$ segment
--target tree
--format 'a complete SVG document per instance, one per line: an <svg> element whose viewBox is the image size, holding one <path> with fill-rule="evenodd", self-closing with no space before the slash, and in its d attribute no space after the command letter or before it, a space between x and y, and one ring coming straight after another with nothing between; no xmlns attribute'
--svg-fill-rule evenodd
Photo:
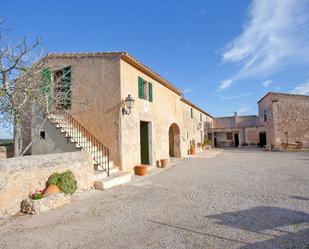
<svg viewBox="0 0 309 249"><path fill-rule="evenodd" d="M71 89L65 86L71 73L69 67L63 67L59 64L51 63L48 58L37 55L41 43L39 39L29 43L26 37L23 38L13 46L8 39L8 32L2 28L3 22L0 21L0 126L6 128L13 125L14 135L14 151L15 156L20 156L25 154L31 146L33 142L31 138L28 138L27 144L24 144L23 135L28 133L29 129L33 129L32 125L32 121L35 117L40 119L40 125L37 129L43 126L51 113L59 113L66 110L68 106L71 106Z"/></svg>

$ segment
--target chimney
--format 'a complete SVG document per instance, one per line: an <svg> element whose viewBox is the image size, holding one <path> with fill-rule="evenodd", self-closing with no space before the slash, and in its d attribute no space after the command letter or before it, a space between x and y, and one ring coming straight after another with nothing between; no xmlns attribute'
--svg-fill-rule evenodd
<svg viewBox="0 0 309 249"><path fill-rule="evenodd" d="M238 116L237 112L234 112L234 117L235 127L237 130L238 126Z"/></svg>

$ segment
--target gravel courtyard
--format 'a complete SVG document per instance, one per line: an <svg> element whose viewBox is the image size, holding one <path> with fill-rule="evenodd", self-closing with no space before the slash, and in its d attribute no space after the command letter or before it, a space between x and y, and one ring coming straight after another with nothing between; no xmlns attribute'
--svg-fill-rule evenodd
<svg viewBox="0 0 309 249"><path fill-rule="evenodd" d="M41 216L18 216L0 221L0 248L127 248L216 248L220 249L235 248L247 249L252 248L284 248L309 249L309 153L298 153L268 152L244 150L232 150L224 152L213 158L201 157L177 160L176 166L143 178L134 177L134 182L105 191L95 191L81 195L69 205Z"/></svg>

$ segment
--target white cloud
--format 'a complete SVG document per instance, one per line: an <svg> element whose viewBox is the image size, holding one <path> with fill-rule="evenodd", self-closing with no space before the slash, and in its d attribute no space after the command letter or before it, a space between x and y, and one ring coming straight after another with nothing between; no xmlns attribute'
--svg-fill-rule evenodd
<svg viewBox="0 0 309 249"><path fill-rule="evenodd" d="M237 99L248 96L252 95L252 93L250 92L247 93L238 95L228 96L219 96L220 99L225 100L233 99Z"/></svg>
<svg viewBox="0 0 309 249"><path fill-rule="evenodd" d="M233 81L232 79L225 79L227 80L223 80L220 84L217 90L220 91L224 90L224 89L228 88L232 85Z"/></svg>
<svg viewBox="0 0 309 249"><path fill-rule="evenodd" d="M278 0L274 1L264 0L253 0L249 10L249 19L243 28L242 33L226 46L226 48L222 55L222 62L238 63L241 68L232 78L234 81L245 78L249 76L260 75L269 75L273 73L284 69L289 65L303 64L306 65L309 61L309 0Z"/></svg>
<svg viewBox="0 0 309 249"><path fill-rule="evenodd" d="M294 90L293 88L292 93L304 95L309 95L309 80L307 80L307 82L300 84L294 87Z"/></svg>
<svg viewBox="0 0 309 249"><path fill-rule="evenodd" d="M262 85L265 87L269 87L272 83L272 81L268 80L263 82L262 81Z"/></svg>

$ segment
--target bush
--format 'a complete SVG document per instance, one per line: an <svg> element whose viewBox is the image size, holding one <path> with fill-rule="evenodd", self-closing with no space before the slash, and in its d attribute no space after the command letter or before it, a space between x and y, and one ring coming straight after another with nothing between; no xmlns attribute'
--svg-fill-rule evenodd
<svg viewBox="0 0 309 249"><path fill-rule="evenodd" d="M203 143L204 147L206 145L211 145L212 143L212 141L210 139L206 138L205 138Z"/></svg>
<svg viewBox="0 0 309 249"><path fill-rule="evenodd" d="M47 182L49 186L50 185L57 185L61 176L61 174L57 172L54 173L49 177Z"/></svg>
<svg viewBox="0 0 309 249"><path fill-rule="evenodd" d="M70 171L66 171L60 174L56 172L51 175L48 180L48 185L54 184L55 185L64 193L67 194L73 194L77 189L77 182L75 179L74 174Z"/></svg>
<svg viewBox="0 0 309 249"><path fill-rule="evenodd" d="M67 172L62 173L57 186L58 186L60 190L66 194L73 194L77 189L77 182L75 179L74 174L70 171L65 171Z"/></svg>

